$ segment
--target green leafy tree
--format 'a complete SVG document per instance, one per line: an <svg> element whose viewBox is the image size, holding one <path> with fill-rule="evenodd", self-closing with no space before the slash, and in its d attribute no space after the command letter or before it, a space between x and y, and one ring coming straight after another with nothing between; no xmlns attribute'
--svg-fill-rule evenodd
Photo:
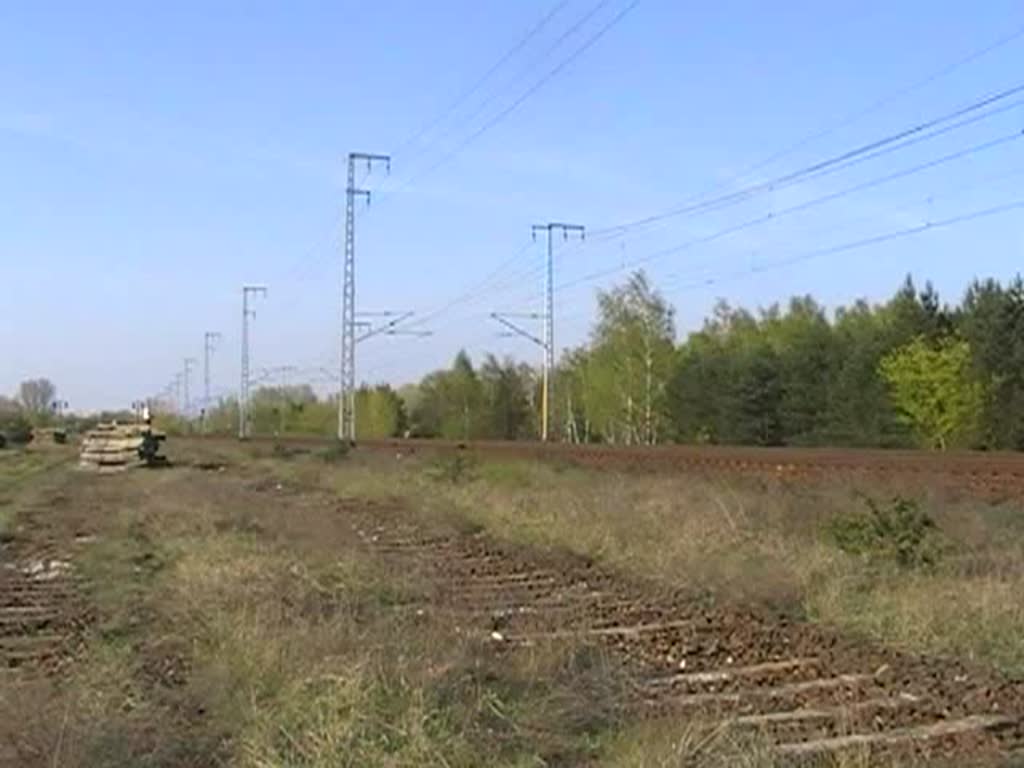
<svg viewBox="0 0 1024 768"><path fill-rule="evenodd" d="M237 433L238 427L238 401L236 397L232 396L220 400L215 404L209 407L206 414L206 426L209 433L216 434L223 434L228 435Z"/></svg>
<svg viewBox="0 0 1024 768"><path fill-rule="evenodd" d="M785 390L779 357L768 344L759 344L748 349L743 357L739 359L732 392L732 405L736 417L730 433L733 442L770 446L783 444L784 440L784 424L782 411L785 398Z"/></svg>
<svg viewBox="0 0 1024 768"><path fill-rule="evenodd" d="M891 396L900 413L925 445L943 450L954 440L968 437L978 421L983 403L983 389L972 369L972 356L970 346L965 340L950 336L933 342L921 336L883 358L879 367L879 373L889 386Z"/></svg>
<svg viewBox="0 0 1024 768"><path fill-rule="evenodd" d="M829 397L838 366L834 333L823 308L810 296L792 298L784 313L776 311L766 313L761 319L761 329L773 353L777 380L771 384L779 393L778 437L788 443L816 444L824 441L829 413ZM761 354L760 363L767 364L773 357Z"/></svg>
<svg viewBox="0 0 1024 768"><path fill-rule="evenodd" d="M590 386L595 388L594 414L608 440L627 443L654 444L664 437L666 430L666 388L674 355L674 311L658 292L654 290L643 271L632 274L626 284L598 294L598 322L592 334L592 347L589 371Z"/></svg>
<svg viewBox="0 0 1024 768"><path fill-rule="evenodd" d="M528 366L517 364L511 358L500 361L492 355L488 355L479 369L482 413L480 420L480 435L488 438L509 440L527 438L535 435L531 393L536 384L533 370Z"/></svg>
<svg viewBox="0 0 1024 768"><path fill-rule="evenodd" d="M14 444L28 442L31 438L32 426L20 403L16 399L0 396L0 447L7 443Z"/></svg>
<svg viewBox="0 0 1024 768"><path fill-rule="evenodd" d="M575 443L587 443L596 437L591 420L592 406L588 404L592 391L589 382L590 351L585 345L566 351L556 368L554 379L554 424L561 426L565 441Z"/></svg>
<svg viewBox="0 0 1024 768"><path fill-rule="evenodd" d="M407 427L404 403L397 393L387 384L381 384L374 387L363 386L358 389L355 396L356 410L356 426L357 438L369 439L390 437L401 435Z"/></svg>
<svg viewBox="0 0 1024 768"><path fill-rule="evenodd" d="M249 410L251 427L253 434L280 434L299 433L311 421L310 416L317 410L322 412L327 409L317 409L318 402L314 390L308 385L293 385L291 386L272 386L260 387L252 392L249 401ZM312 420L318 420L315 415Z"/></svg>
<svg viewBox="0 0 1024 768"><path fill-rule="evenodd" d="M1024 284L1019 276L1005 288L993 280L972 283L956 315L957 331L971 346L976 374L985 384L986 397L980 426L980 442L987 447L1024 450Z"/></svg>
<svg viewBox="0 0 1024 768"><path fill-rule="evenodd" d="M418 435L442 437L449 439L470 439L484 436L486 420L483 410L483 393L480 380L467 353L463 349L456 356L450 369L429 374L421 381L418 390L418 399L412 420L413 431Z"/></svg>
<svg viewBox="0 0 1024 768"><path fill-rule="evenodd" d="M826 442L853 446L897 446L910 444L912 437L905 425L899 420L890 400L885 382L878 374L879 365L883 357L894 349L884 310L859 301L850 306L837 310L833 328L833 336L835 369L829 393L827 412Z"/></svg>

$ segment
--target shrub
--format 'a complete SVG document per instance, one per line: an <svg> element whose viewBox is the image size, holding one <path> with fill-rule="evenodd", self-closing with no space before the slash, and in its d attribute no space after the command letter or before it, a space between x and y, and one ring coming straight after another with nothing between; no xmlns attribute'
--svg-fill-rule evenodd
<svg viewBox="0 0 1024 768"><path fill-rule="evenodd" d="M933 519L912 500L896 497L888 505L883 505L870 498L865 498L866 510L840 516L832 520L827 531L834 543L845 552L874 559L891 561L904 568L911 568L934 565L940 554L938 530Z"/></svg>
<svg viewBox="0 0 1024 768"><path fill-rule="evenodd" d="M309 449L301 446L290 445L281 441L274 441L272 449L272 457L285 460L294 458L309 453Z"/></svg>
<svg viewBox="0 0 1024 768"><path fill-rule="evenodd" d="M433 462L429 470L430 477L436 481L456 485L470 481L475 477L476 462L474 458L460 451L452 456L441 456Z"/></svg>
<svg viewBox="0 0 1024 768"><path fill-rule="evenodd" d="M351 449L350 444L346 441L338 440L333 442L327 447L318 452L319 457L326 463L334 463L342 460L348 457Z"/></svg>
<svg viewBox="0 0 1024 768"><path fill-rule="evenodd" d="M32 424L21 411L17 413L6 415L0 421L0 432L6 437L6 441L12 444L25 444L31 441L32 437Z"/></svg>

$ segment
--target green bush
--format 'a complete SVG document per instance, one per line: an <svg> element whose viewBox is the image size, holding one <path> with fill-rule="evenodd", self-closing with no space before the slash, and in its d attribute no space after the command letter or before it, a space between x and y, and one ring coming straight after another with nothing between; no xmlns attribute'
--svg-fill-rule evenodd
<svg viewBox="0 0 1024 768"><path fill-rule="evenodd" d="M272 448L272 454L274 458L286 460L291 459L310 452L308 448L302 446L290 445L280 441L275 441Z"/></svg>
<svg viewBox="0 0 1024 768"><path fill-rule="evenodd" d="M326 463L334 463L342 460L348 457L350 452L351 446L347 441L338 440L331 443L331 445L323 449L318 452L319 457Z"/></svg>
<svg viewBox="0 0 1024 768"><path fill-rule="evenodd" d="M833 542L844 552L873 559L891 561L904 568L912 568L935 565L941 550L940 535L933 519L912 500L896 497L888 505L882 505L869 498L865 498L866 509L835 518L829 523L828 533Z"/></svg>
<svg viewBox="0 0 1024 768"><path fill-rule="evenodd" d="M3 416L0 420L0 432L6 439L6 443L17 444L26 444L32 440L32 424L23 413L17 412L12 414Z"/></svg>
<svg viewBox="0 0 1024 768"><path fill-rule="evenodd" d="M453 455L440 457L433 462L428 471L429 476L436 481L456 485L468 482L476 476L476 459L460 451Z"/></svg>

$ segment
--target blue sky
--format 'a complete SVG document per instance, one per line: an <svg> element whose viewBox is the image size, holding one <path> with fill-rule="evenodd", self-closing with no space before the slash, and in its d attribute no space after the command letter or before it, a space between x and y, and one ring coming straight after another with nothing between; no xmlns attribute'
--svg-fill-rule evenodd
<svg viewBox="0 0 1024 768"><path fill-rule="evenodd" d="M776 153L822 131L826 132L744 178L747 183L770 179L1024 82L1024 35L950 71L950 67L1024 27L1024 7L1016 0L977 3L891 2L684 3L642 0L591 46L499 120L500 115L629 5L629 0L518 0L514 2L383 2L5 3L0 8L0 392L9 393L27 376L49 375L74 408L118 407L163 389L188 357L201 357L204 330L224 334L211 366L215 393L237 387L242 282L267 284L252 330L255 368L296 367L296 379L338 367L339 259L347 151L393 152L392 176L377 170L360 182L377 196L357 216L359 309L417 311L435 335L373 339L359 347L360 378L404 383L448 362L460 346L537 359L531 344L499 337L488 311L540 311L542 244L530 245L530 224L562 219L600 229L670 209L728 183ZM756 308L809 291L829 305L887 297L907 272L930 280L952 301L973 276L1013 277L1024 256L1024 212L1018 210L869 247L799 261L800 254L1024 199L1024 142L1010 138L1024 127L1023 106L862 164L701 216L680 216L615 237L562 245L557 255L557 284L576 283L559 293L556 332L559 348L585 339L597 290L623 278L613 269L814 199L1004 137L997 146L643 263L676 307L680 334L697 328L717 298ZM552 9L557 9L540 31L451 114L447 108ZM601 280L580 280L598 270L611 272ZM441 115L438 127L408 142Z"/></svg>

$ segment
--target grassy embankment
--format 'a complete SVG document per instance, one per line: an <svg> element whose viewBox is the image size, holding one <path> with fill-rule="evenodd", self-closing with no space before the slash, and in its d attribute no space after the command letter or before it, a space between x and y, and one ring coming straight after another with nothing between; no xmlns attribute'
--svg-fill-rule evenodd
<svg viewBox="0 0 1024 768"><path fill-rule="evenodd" d="M1017 675L1024 674L1024 601L1024 512L1017 503L992 503L888 486L849 485L841 479L813 485L739 477L709 478L620 474L523 461L432 460L426 457L391 460L370 456L340 464L328 472L311 461L292 461L291 473L345 494L401 497L412 507L464 518L498 536L535 547L575 551L670 588L692 588L728 599L751 600L785 612L861 634L907 650L967 657Z"/></svg>
<svg viewBox="0 0 1024 768"><path fill-rule="evenodd" d="M56 447L48 450L33 450L20 447L6 447L0 450L0 534L4 533L13 521L16 509L16 500L24 501L31 498L45 483L46 476L71 461L73 454L68 449Z"/></svg>
<svg viewBox="0 0 1024 768"><path fill-rule="evenodd" d="M449 622L410 609L429 601L430 585L414 575L385 571L356 544L349 520L340 518L322 496L281 493L261 469L219 472L178 469L104 477L74 473L52 490L91 510L90 539L74 560L94 619L73 662L57 677L15 676L0 681L0 753L17 755L19 766L107 766L423 766L658 765L640 758L617 703L618 673L598 647L564 645L498 654L485 640L456 633ZM688 735L665 743L667 766L692 758L717 767L738 743L693 724L675 729Z"/></svg>
<svg viewBox="0 0 1024 768"><path fill-rule="evenodd" d="M355 457L331 461L315 455L253 459L232 450L224 472L179 469L105 477L66 474L56 490L95 511L93 539L76 560L94 616L78 656L59 678L0 681L0 743L17 743L25 766L405 766L442 765L771 766L773 757L757 744L693 722L634 724L616 706L619 672L597 647L564 645L495 655L493 647L454 631L451 623L410 609L430 602L431 585L414 573L394 573L366 554L328 496L301 489L330 489L345 497L398 497L429 526L474 524L521 543L587 552L617 567L675 586L682 581L737 598L759 600L916 646L968 652L1013 668L1012 640L993 641L1017 623L1001 591L1020 577L995 531L1013 528L997 511L970 507L974 527L945 531L960 544L928 567L842 553L829 539L830 520L849 511L851 502L836 491L775 493L694 481L619 476L523 463L468 466ZM920 596L966 584L988 591L988 603L979 603L976 633L942 633L937 609ZM901 600L918 608L912 635L901 624L863 618L897 612ZM42 493L43 484L28 484L12 494ZM976 635L989 632L993 642L978 644ZM269 477L291 480L282 491Z"/></svg>

